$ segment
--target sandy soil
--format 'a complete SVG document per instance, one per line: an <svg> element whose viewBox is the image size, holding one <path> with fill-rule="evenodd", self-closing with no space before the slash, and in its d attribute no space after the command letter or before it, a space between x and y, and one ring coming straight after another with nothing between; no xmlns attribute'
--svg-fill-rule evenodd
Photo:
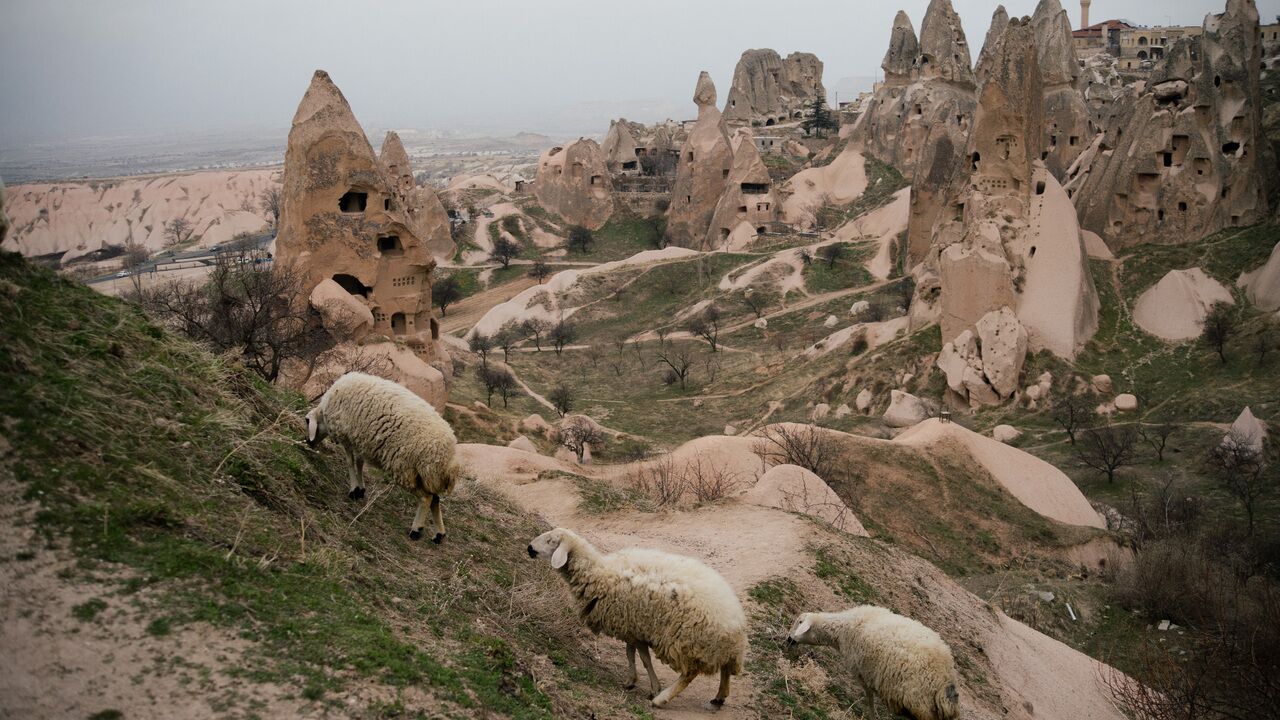
<svg viewBox="0 0 1280 720"><path fill-rule="evenodd" d="M887 278L892 270L892 248L899 234L907 229L910 211L910 188L904 188L894 194L893 200L887 204L850 221L837 230L834 236L837 240L847 241L872 240L876 242L878 252L866 264L868 271L876 278L882 280Z"/></svg>
<svg viewBox="0 0 1280 720"><path fill-rule="evenodd" d="M829 164L821 167L805 169L797 173L784 184L783 191L790 194L783 204L783 221L796 227L812 227L815 220L813 212L826 201L839 205L848 204L862 195L866 188L865 160L859 145L851 143Z"/></svg>

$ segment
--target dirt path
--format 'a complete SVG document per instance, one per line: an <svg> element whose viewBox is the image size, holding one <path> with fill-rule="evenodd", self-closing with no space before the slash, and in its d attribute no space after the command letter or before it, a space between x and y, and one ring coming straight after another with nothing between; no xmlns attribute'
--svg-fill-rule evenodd
<svg viewBox="0 0 1280 720"><path fill-rule="evenodd" d="M521 277L509 282L474 294L450 306L449 314L441 319L441 332L450 333L471 328L492 307L509 300L524 290L538 284L534 278Z"/></svg>

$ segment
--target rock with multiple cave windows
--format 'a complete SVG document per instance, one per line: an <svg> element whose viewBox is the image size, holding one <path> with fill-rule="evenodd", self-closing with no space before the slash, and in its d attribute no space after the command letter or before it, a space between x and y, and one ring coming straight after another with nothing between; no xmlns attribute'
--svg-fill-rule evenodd
<svg viewBox="0 0 1280 720"><path fill-rule="evenodd" d="M389 359L385 373L394 380L409 372L421 380L425 364L437 376L425 398L436 403L446 396L444 367L449 357L440 340L431 305L430 274L436 263L420 232L435 232L426 216L438 216L447 238L448 219L437 198L419 193L403 147L393 133L387 138L382 160L376 155L340 90L325 71L317 71L295 114L286 149L276 258L299 269L305 281L298 303L310 303L317 311L317 321L338 348L358 342L363 346L387 343L403 348L419 360L410 368L399 367L405 352L378 352Z"/></svg>
<svg viewBox="0 0 1280 720"><path fill-rule="evenodd" d="M752 49L743 52L735 68L732 85L729 91L723 113L726 122L735 125L771 125L800 118L820 95L825 97L822 87L823 64L813 53L793 52L784 59L773 49Z"/></svg>
<svg viewBox="0 0 1280 720"><path fill-rule="evenodd" d="M729 183L730 172L735 160L732 144L724 117L716 105L716 88L708 73L704 71L699 76L693 99L698 108L698 118L681 148L673 184L672 199L668 209L668 233L673 244L694 249L705 249L721 245L724 239L721 228L712 225L713 216Z"/></svg>
<svg viewBox="0 0 1280 720"><path fill-rule="evenodd" d="M539 204L544 208L560 216L565 222L595 230L603 226L613 214L614 206L612 183L601 146L591 139L581 138L567 145L553 147L543 153L539 160L534 192Z"/></svg>
<svg viewBox="0 0 1280 720"><path fill-rule="evenodd" d="M757 150L752 131L748 128L739 128L732 137L733 162L725 189L716 207L711 226L716 232L716 249L727 250L741 249L762 235L767 225L771 224L779 218L781 207L773 188L768 169Z"/></svg>
<svg viewBox="0 0 1280 720"><path fill-rule="evenodd" d="M402 210L415 233L435 258L445 260L452 257L456 249L450 230L449 218L440 199L431 187L418 184L414 176L410 159L397 132L389 131L386 135L381 149L380 160L386 169L395 196L387 198L384 207L389 210Z"/></svg>
<svg viewBox="0 0 1280 720"><path fill-rule="evenodd" d="M1253 0L1227 0L1224 13L1206 16L1202 33L1187 37L1172 45L1151 72L1143 93L1121 97L1114 102L1109 121L1069 171L1066 186L1073 198L1083 227L1098 234L1114 251L1145 242L1188 243L1228 227L1253 224L1269 216L1277 178L1272 148L1264 132L1261 110L1259 16Z"/></svg>

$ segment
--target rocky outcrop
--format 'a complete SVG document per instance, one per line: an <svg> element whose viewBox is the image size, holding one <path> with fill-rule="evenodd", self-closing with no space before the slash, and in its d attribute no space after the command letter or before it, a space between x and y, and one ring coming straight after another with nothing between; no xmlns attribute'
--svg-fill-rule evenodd
<svg viewBox="0 0 1280 720"><path fill-rule="evenodd" d="M1158 283L1147 289L1138 297L1133 310L1133 321L1145 331L1166 340L1179 341L1192 339L1201 335L1205 318L1213 305L1220 302L1234 305L1234 300L1230 291L1197 267L1184 270L1170 270Z"/></svg>
<svg viewBox="0 0 1280 720"><path fill-rule="evenodd" d="M754 143L752 132L749 128L739 128L732 137L733 161L726 186L713 215L710 240L716 249L741 249L754 240L778 217L780 208L768 169L763 162Z"/></svg>
<svg viewBox="0 0 1280 720"><path fill-rule="evenodd" d="M1114 102L1133 91L1125 84L1116 67L1117 63L1116 58L1107 52L1098 52L1090 56L1083 58L1081 71L1077 81L1077 89L1083 97L1087 111L1093 124L1094 138L1104 129L1111 116ZM1092 144L1093 138L1086 146Z"/></svg>
<svg viewBox="0 0 1280 720"><path fill-rule="evenodd" d="M883 421L887 426L897 428L909 427L918 424L933 415L933 409L923 400L909 393L895 389L891 393L890 404L883 416Z"/></svg>
<svg viewBox="0 0 1280 720"><path fill-rule="evenodd" d="M1228 433L1223 439L1221 444L1226 447L1238 442L1253 452L1258 453L1264 451L1267 435L1267 426L1251 412L1250 407L1246 406L1233 422Z"/></svg>
<svg viewBox="0 0 1280 720"><path fill-rule="evenodd" d="M395 193L392 204L403 209L414 232L437 260L449 260L457 249L450 231L450 223L446 210L434 190L428 186L419 186L413 173L410 159L397 133L389 131L384 138L380 159L386 170Z"/></svg>
<svg viewBox="0 0 1280 720"><path fill-rule="evenodd" d="M622 119L612 120L601 146L607 168L614 174L631 174L640 172L639 157L645 150L639 139L644 129L642 125Z"/></svg>
<svg viewBox="0 0 1280 720"><path fill-rule="evenodd" d="M1051 173L1060 181L1065 180L1067 170L1092 139L1095 129L1081 93L1077 87L1080 67L1071 33L1071 24L1067 14L1057 0L1040 0L1031 19L1043 94L1042 109L1046 137L1041 158Z"/></svg>
<svg viewBox="0 0 1280 720"><path fill-rule="evenodd" d="M967 330L979 334L979 322L994 311L1014 313L1019 328L1026 331L1026 347L1048 350L1070 359L1096 329L1097 299L1071 201L1042 161L1043 90L1032 23L1016 19L1009 22L995 43L984 49L978 75L982 80L973 128L965 150L964 164L945 186L945 214L933 225L930 253L917 272L917 300L912 309L913 324L938 318L944 343L956 342ZM971 400L989 401L992 396L963 383L953 370L951 388ZM1016 378L1000 373L998 398L1005 399L1016 389ZM958 369L957 357L970 360L961 348L954 348L949 366ZM1021 367L1021 360L1002 359L1004 367ZM989 383L996 375L981 373Z"/></svg>
<svg viewBox="0 0 1280 720"><path fill-rule="evenodd" d="M976 325L976 330L966 329L952 341L945 344L937 360L937 365L946 375L949 393L953 398L974 408L984 405L997 405L1011 397L1018 388L1028 344L1028 334L1009 307L1002 307L983 316Z"/></svg>
<svg viewBox="0 0 1280 720"><path fill-rule="evenodd" d="M929 7L918 43L907 14L899 12L895 18L889 48L882 63L886 80L876 89L852 131L869 155L894 167L912 182L911 207L908 229L909 265L917 264L928 251L932 227L940 210L941 192L959 164L974 113L973 74L969 67L969 50L958 17L947 0L934 0Z"/></svg>
<svg viewBox="0 0 1280 720"><path fill-rule="evenodd" d="M539 204L546 209L559 215L565 222L595 230L604 225L612 214L614 209L611 185L603 151L595 141L587 138L580 138L564 147L556 146L543 153L539 160L534 192Z"/></svg>
<svg viewBox="0 0 1280 720"><path fill-rule="evenodd" d="M1252 0L1228 0L1225 13L1206 17L1202 35L1185 38L1173 44L1151 74L1143 93L1116 100L1102 137L1084 152L1069 173L1068 190L1072 192L1083 226L1101 236L1114 250L1144 242L1169 243L1191 242L1224 228L1252 224L1267 216L1276 177L1271 149L1262 131L1259 77L1260 59L1258 12Z"/></svg>
<svg viewBox="0 0 1280 720"><path fill-rule="evenodd" d="M1238 286L1245 288L1245 294L1249 301L1259 309L1267 312L1280 311L1280 242L1278 242L1272 251L1266 263L1259 268L1242 274L1237 282Z"/></svg>
<svg viewBox="0 0 1280 720"><path fill-rule="evenodd" d="M734 159L731 141L725 121L716 106L716 91L709 74L704 71L700 75L693 98L698 107L698 119L681 148L668 211L668 233L673 244L694 249L704 249L714 246L718 233L710 232L711 222L719 201L727 186Z"/></svg>
<svg viewBox="0 0 1280 720"><path fill-rule="evenodd" d="M737 125L748 124L769 126L802 116L805 110L822 91L823 63L812 53L793 52L784 59L773 49L752 49L744 52L737 63L723 113L726 122Z"/></svg>
<svg viewBox="0 0 1280 720"><path fill-rule="evenodd" d="M340 90L324 71L317 71L295 114L286 149L281 212L277 242L277 261L292 264L303 273L305 294L298 302L314 302L325 328L337 342L364 341L368 352L385 358L391 379L413 378L413 390L442 410L446 389L443 374L431 365L447 359L431 306L430 272L436 264L402 207L396 206L400 191L373 150ZM334 286L347 294L345 299L334 298ZM363 307L373 321L371 327L357 306Z"/></svg>

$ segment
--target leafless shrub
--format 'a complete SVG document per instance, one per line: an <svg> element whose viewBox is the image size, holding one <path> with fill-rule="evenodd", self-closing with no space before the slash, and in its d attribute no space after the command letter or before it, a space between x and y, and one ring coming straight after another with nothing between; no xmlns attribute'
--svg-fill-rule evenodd
<svg viewBox="0 0 1280 720"><path fill-rule="evenodd" d="M739 474L724 465L710 461L700 454L692 460L686 462L681 472L684 478L684 484L698 503L713 502L734 493L742 484Z"/></svg>
<svg viewBox="0 0 1280 720"><path fill-rule="evenodd" d="M1114 482L1116 471L1121 467L1132 464L1135 454L1134 449L1137 433L1132 426L1107 425L1102 427L1087 429L1076 447L1076 455L1081 463L1106 475L1109 482Z"/></svg>
<svg viewBox="0 0 1280 720"><path fill-rule="evenodd" d="M678 381L682 390L686 388L688 377L694 361L692 354L687 347L678 348L673 346L660 348L655 354L659 361L668 367L668 372L666 376L668 385Z"/></svg>
<svg viewBox="0 0 1280 720"><path fill-rule="evenodd" d="M834 437L813 425L769 425L758 432L758 439L751 450L767 465L790 464L805 468L824 480L833 476L843 451Z"/></svg>
<svg viewBox="0 0 1280 720"><path fill-rule="evenodd" d="M349 372L359 372L387 378L392 368L391 359L384 355L371 354L365 347L360 346L338 345L319 354L314 364L314 368L304 381L306 385L318 389L309 400L314 401L338 378Z"/></svg>
<svg viewBox="0 0 1280 720"><path fill-rule="evenodd" d="M678 505L684 496L686 488L684 475L676 471L675 464L670 455L667 454L657 459L637 466L629 473L628 484L636 491L648 497L659 507L664 507Z"/></svg>

